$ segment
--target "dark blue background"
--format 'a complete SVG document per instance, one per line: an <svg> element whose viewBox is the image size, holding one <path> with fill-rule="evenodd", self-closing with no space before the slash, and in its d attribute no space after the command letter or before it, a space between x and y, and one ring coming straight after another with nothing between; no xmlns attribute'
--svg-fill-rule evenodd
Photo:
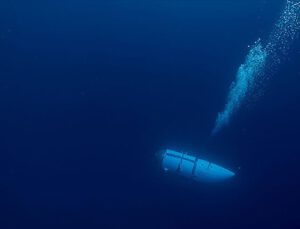
<svg viewBox="0 0 300 229"><path fill-rule="evenodd" d="M215 138L209 136L217 113L223 108L229 87L239 66L243 61L250 45L259 37L267 38L284 4L284 0L151 0L105 1L97 0L2 0L0 6L0 228L226 228L299 228L300 180L299 162L300 95L299 40L294 43L288 57L268 83L264 95L250 105L242 109L228 128ZM229 182L216 184L196 184L175 176L169 176L163 173L154 155L160 149L166 147L193 152L237 172L237 176Z"/></svg>

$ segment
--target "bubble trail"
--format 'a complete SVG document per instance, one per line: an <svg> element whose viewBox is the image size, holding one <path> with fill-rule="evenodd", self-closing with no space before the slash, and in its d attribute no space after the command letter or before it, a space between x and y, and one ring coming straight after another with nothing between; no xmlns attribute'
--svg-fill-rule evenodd
<svg viewBox="0 0 300 229"><path fill-rule="evenodd" d="M278 21L275 25L269 37L267 44L264 47L259 39L253 46L246 57L245 61L239 68L237 72L235 81L232 83L224 110L218 114L212 134L215 135L226 126L229 124L233 116L240 108L245 101L247 97L257 92L257 90L261 90L263 83L268 77L277 67L282 61L287 54L292 42L297 36L298 31L300 27L299 15L300 9L300 2L288 1Z"/></svg>
<svg viewBox="0 0 300 229"><path fill-rule="evenodd" d="M225 107L224 111L219 113L216 122L215 127L212 133L213 135L220 131L223 127L229 123L233 114L239 109L248 93L252 90L254 85L256 78L263 74L264 66L266 61L267 53L263 48L261 44L260 40L258 40L251 49L248 54L246 58L245 63L240 66L237 73L236 80L232 83L231 87Z"/></svg>
<svg viewBox="0 0 300 229"><path fill-rule="evenodd" d="M286 6L278 21L275 25L269 37L268 42L266 46L267 51L269 54L273 65L278 65L284 57L288 54L288 50L290 49L291 44L296 37L300 26L299 14L300 10L300 2L296 3L292 1L287 1Z"/></svg>

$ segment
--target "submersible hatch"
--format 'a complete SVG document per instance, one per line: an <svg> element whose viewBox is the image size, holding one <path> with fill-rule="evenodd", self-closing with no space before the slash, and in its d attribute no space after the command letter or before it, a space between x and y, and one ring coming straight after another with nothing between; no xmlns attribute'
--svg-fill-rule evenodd
<svg viewBox="0 0 300 229"><path fill-rule="evenodd" d="M167 150L160 151L159 154L163 168L166 172L177 173L181 175L192 179L198 181L220 181L228 179L234 176L236 174L229 170L217 165L202 159L187 154L182 152L178 152L170 149L165 149Z"/></svg>

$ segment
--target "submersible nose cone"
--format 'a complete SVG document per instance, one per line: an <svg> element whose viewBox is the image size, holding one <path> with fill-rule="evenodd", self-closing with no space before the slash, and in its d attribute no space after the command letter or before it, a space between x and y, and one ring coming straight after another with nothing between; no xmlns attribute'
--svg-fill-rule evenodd
<svg viewBox="0 0 300 229"><path fill-rule="evenodd" d="M202 159L200 159L194 156L189 155L185 153L179 152L172 150L168 149L163 151L160 151L160 155L162 166L165 171L176 173L181 175L192 179L198 181L219 181L226 180L235 176L235 173L231 171L220 166Z"/></svg>
<svg viewBox="0 0 300 229"><path fill-rule="evenodd" d="M230 178L234 176L235 174L235 173L229 170L215 164L211 163L210 163L207 168L202 167L203 179L205 178L208 180L213 180L217 181L220 180L225 180Z"/></svg>

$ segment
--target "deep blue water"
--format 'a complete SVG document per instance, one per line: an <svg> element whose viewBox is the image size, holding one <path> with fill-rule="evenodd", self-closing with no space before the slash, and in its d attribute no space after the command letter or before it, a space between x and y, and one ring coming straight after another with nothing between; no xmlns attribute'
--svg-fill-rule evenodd
<svg viewBox="0 0 300 229"><path fill-rule="evenodd" d="M210 136L217 113L223 108L230 85L240 64L244 61L248 48L259 37L264 38L268 36L284 5L284 0L127 0L98 1L94 0L2 0L0 4L0 204L0 228L173 228L300 228L300 155L299 133L300 127L300 38L294 42L288 56L269 81L262 96L241 110L227 128L214 138ZM221 164L236 172L236 177L227 182L214 184L194 183L180 177L164 174L155 156L156 151L166 147L194 152L203 157Z"/></svg>

